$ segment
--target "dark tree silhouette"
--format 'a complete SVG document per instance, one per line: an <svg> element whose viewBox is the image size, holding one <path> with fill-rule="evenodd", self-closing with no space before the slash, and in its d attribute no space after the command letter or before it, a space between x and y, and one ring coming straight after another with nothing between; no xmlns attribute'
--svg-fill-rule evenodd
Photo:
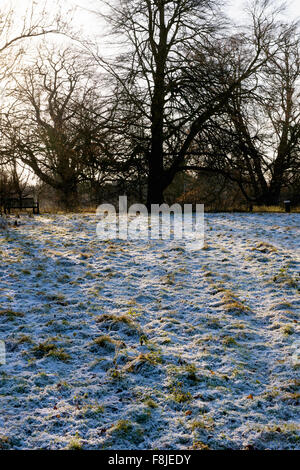
<svg viewBox="0 0 300 470"><path fill-rule="evenodd" d="M98 61L117 81L124 97L137 111L138 120L143 119L145 137L140 143L141 149L140 154L145 156L148 188L147 201L148 205L163 202L163 193L173 180L178 171L183 171L189 162L188 158L196 138L200 136L208 122L224 109L236 90L269 59L270 51L274 52L280 38L274 36L275 12L271 12L270 2L256 2L252 11L253 20L252 31L236 34L226 33L224 21L216 8L217 3L209 0L125 0L113 5L111 13L104 16L112 26L112 33L122 41L126 52L113 61L97 56ZM235 65L237 55L240 59L238 69Z"/></svg>

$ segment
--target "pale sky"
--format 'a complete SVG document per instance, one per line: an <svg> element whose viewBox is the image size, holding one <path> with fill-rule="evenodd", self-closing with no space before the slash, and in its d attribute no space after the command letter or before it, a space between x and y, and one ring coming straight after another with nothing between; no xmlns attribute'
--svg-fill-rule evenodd
<svg viewBox="0 0 300 470"><path fill-rule="evenodd" d="M47 3L48 8L51 13L58 11L58 7L61 7L65 12L70 7L77 7L77 11L74 16L74 25L81 26L84 32L88 34L96 34L101 32L101 26L99 20L92 14L86 11L85 8L96 6L99 8L100 2L96 0L39 0L34 2L36 3L38 9L42 4ZM225 9L225 13L236 21L242 18L243 14L243 7L245 4L245 0L228 0L223 3L228 5ZM295 19L300 16L300 0L289 0L286 2L289 6L287 12L287 16L292 19ZM13 6L15 11L18 16L22 16L23 13L26 7L31 4L32 0L10 0L10 4ZM0 5L2 6L8 3L9 0L0 0Z"/></svg>

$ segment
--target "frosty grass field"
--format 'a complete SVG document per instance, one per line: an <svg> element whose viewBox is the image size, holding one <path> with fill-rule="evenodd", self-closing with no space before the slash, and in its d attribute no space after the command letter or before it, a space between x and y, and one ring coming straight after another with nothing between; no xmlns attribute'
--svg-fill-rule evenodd
<svg viewBox="0 0 300 470"><path fill-rule="evenodd" d="M206 214L206 235L204 249L193 251L185 240L145 241L97 241L95 215L73 215L63 216L22 217L20 227L0 232L0 339L6 344L6 365L0 365L0 449L246 449L300 449L299 416L299 319L299 214Z"/></svg>

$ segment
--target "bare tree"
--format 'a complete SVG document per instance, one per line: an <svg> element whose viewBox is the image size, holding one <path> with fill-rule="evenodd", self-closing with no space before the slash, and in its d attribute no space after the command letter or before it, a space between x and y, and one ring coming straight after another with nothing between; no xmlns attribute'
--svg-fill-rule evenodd
<svg viewBox="0 0 300 470"><path fill-rule="evenodd" d="M281 25L279 33L281 41L275 52L270 54L267 62L252 78L247 87L242 83L229 101L222 116L210 123L205 139L198 143L198 161L195 166L212 173L218 173L238 184L246 200L253 203L271 205L276 205L279 201L281 190L291 186L299 174L300 110L300 96L299 92L300 78L300 48L299 31L296 25Z"/></svg>
<svg viewBox="0 0 300 470"><path fill-rule="evenodd" d="M16 77L10 94L15 100L6 119L7 153L14 149L18 152L18 158L33 171L38 178L58 191L62 205L68 210L78 205L78 186L82 181L99 179L101 175L101 168L107 167L106 157L109 153L109 146L105 144L104 134L108 133L103 127L108 118L100 97L96 90L99 78L94 75L94 69L89 60L82 57L82 52L69 49L56 51L54 47L45 47L40 50L34 64L23 69Z"/></svg>
<svg viewBox="0 0 300 470"><path fill-rule="evenodd" d="M119 0L118 5L113 5L111 14L104 16L112 26L112 31L117 37L121 37L125 45L125 52L112 63L108 59L97 57L98 61L117 81L128 101L138 112L137 116L142 116L145 127L144 132L148 139L141 142L146 158L147 183L148 189L147 201L149 205L163 202L163 192L173 180L177 172L184 170L188 162L188 157L195 140L202 132L209 120L223 109L236 89L259 69L269 59L270 50L273 54L279 39L273 35L275 16L268 1L263 1L260 9L256 1L253 16L254 22L251 34L247 31L238 34L226 33L224 22L215 6L218 2L207 0ZM239 71L233 65L237 54L242 58Z"/></svg>
<svg viewBox="0 0 300 470"><path fill-rule="evenodd" d="M0 100L1 104L0 123L0 131L1 137L3 140L2 129L2 125L5 119L2 113L7 112L5 98L5 90L7 82L10 78L15 65L25 52L24 47L24 41L34 38L41 37L49 33L63 33L66 29L66 23L63 21L58 12L52 17L46 11L46 4L41 8L37 8L37 4L33 1L29 8L24 12L23 19L17 18L16 12L12 4L8 2L0 6L0 85ZM13 154L0 151L0 170L4 172L3 168L11 158Z"/></svg>

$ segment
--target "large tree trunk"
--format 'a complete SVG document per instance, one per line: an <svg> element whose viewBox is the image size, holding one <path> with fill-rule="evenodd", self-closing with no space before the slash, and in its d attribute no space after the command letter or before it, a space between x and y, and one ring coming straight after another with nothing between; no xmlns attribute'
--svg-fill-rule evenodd
<svg viewBox="0 0 300 470"><path fill-rule="evenodd" d="M275 206L279 204L281 191L283 184L285 168L284 165L284 160L286 157L285 153L282 156L280 153L274 163L273 173L272 178L268 186L267 190L262 192L262 195L260 203L264 205L271 206Z"/></svg>
<svg viewBox="0 0 300 470"><path fill-rule="evenodd" d="M158 178L155 178L155 175L149 175L148 181L147 196L147 207L150 212L151 208L151 204L162 204L164 201L163 193L164 189L161 184Z"/></svg>
<svg viewBox="0 0 300 470"><path fill-rule="evenodd" d="M163 144L164 140L163 131L164 107L164 73L161 69L157 74L151 112L152 125L151 126L151 147L148 159L149 170L148 179L147 204L149 210L152 204L159 204L163 203L163 184L162 182L164 174L164 155Z"/></svg>
<svg viewBox="0 0 300 470"><path fill-rule="evenodd" d="M148 158L149 171L148 180L147 202L148 210L151 209L151 204L159 204L163 203L163 190L166 188L163 186L164 170L164 126L165 98L166 94L165 85L166 63L168 53L167 50L167 31L165 23L165 6L163 2L159 7L159 42L154 54L155 60L155 67L152 72L154 84L153 95L151 105L151 146ZM151 41L155 42L153 36Z"/></svg>

